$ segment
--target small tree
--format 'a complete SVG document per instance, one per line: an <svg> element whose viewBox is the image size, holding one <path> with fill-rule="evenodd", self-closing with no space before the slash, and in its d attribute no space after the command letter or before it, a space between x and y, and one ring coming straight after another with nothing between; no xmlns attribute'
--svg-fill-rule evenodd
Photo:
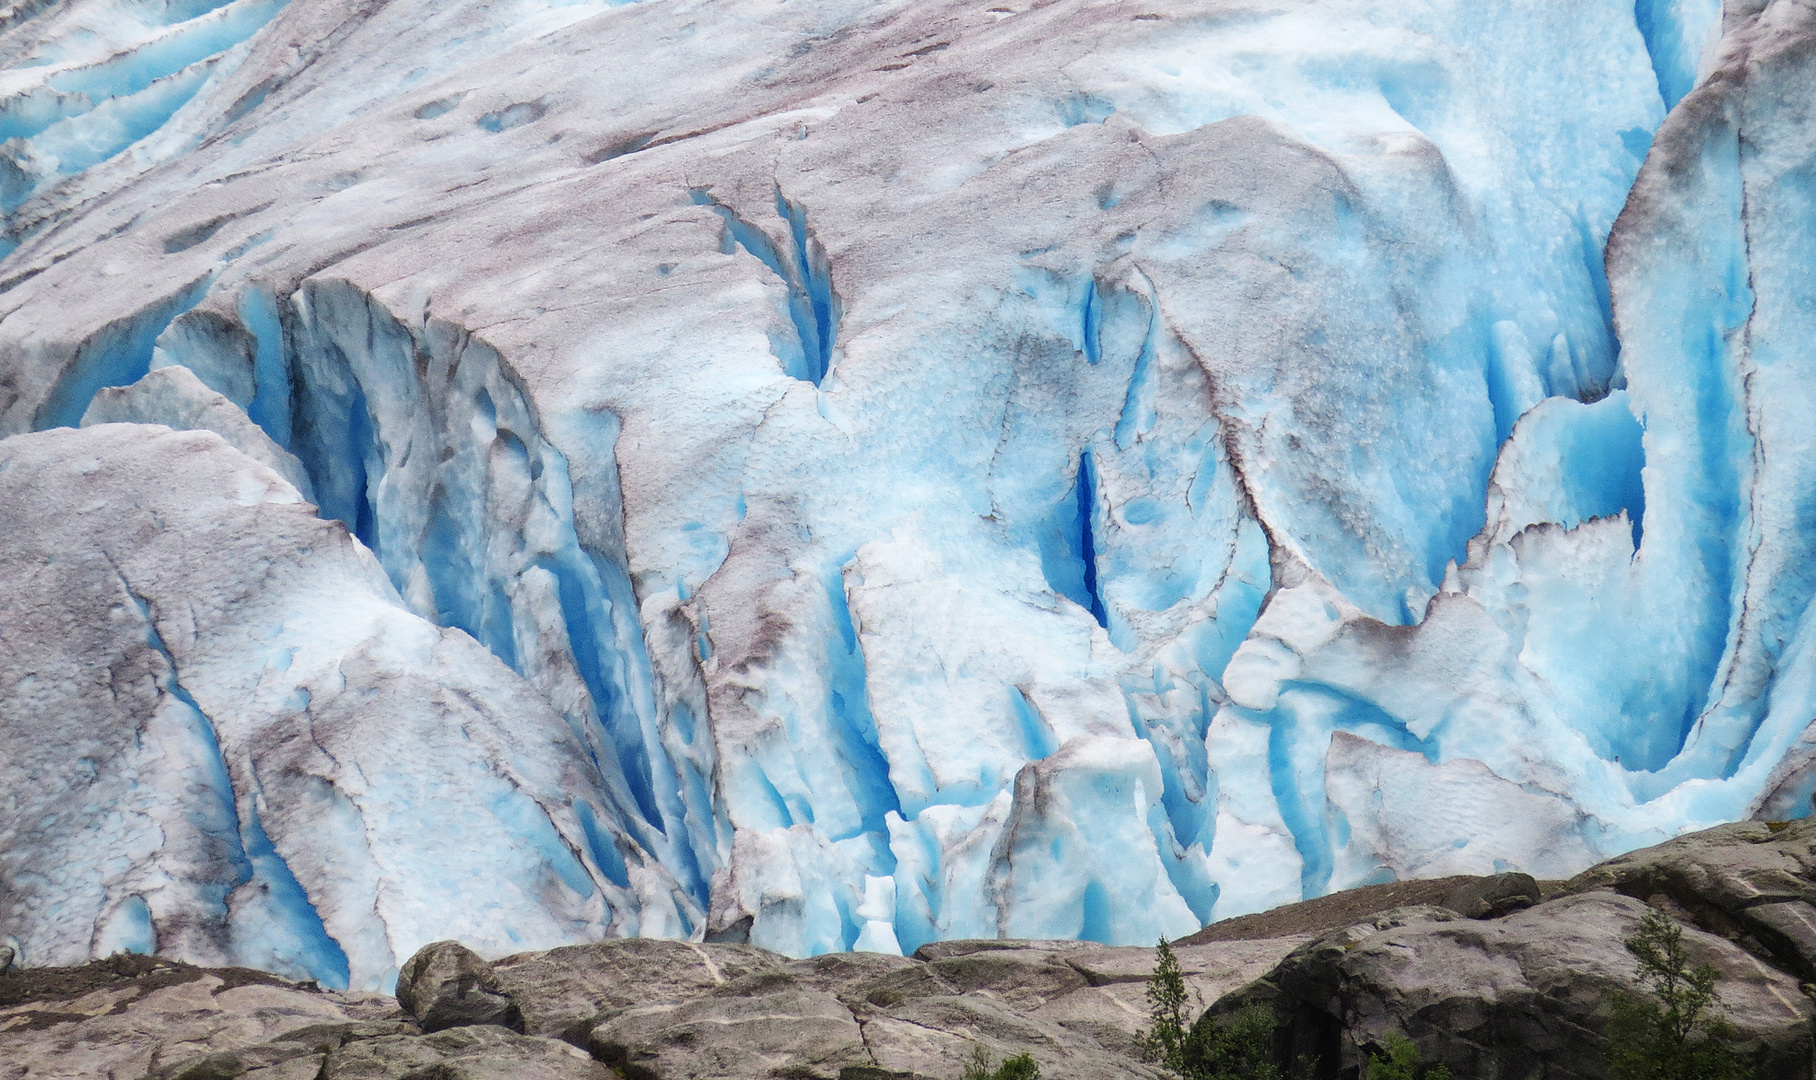
<svg viewBox="0 0 1816 1080"><path fill-rule="evenodd" d="M1718 968L1708 963L1693 964L1683 944L1683 931L1668 915L1649 909L1636 933L1624 942L1640 963L1639 980L1650 996L1618 993L1611 999L1612 1016L1608 1031L1608 1064L1611 1080L1746 1080L1752 1074L1747 1060L1733 1045L1736 1033L1732 1025L1710 1012L1719 1005Z"/></svg>
<svg viewBox="0 0 1816 1080"><path fill-rule="evenodd" d="M1163 939L1157 944L1157 963L1147 985L1151 1024L1136 1037L1143 1060L1157 1064L1184 1080L1283 1080L1286 1075L1276 1063L1275 1042L1277 1021L1271 1009L1255 1003L1221 1016L1202 1015L1195 1023L1188 1022L1187 1002L1188 992L1179 963L1169 944ZM1310 1076L1311 1062L1301 1059L1292 1077Z"/></svg>
<svg viewBox="0 0 1816 1080"><path fill-rule="evenodd" d="M1164 937L1158 941L1156 969L1147 982L1147 996L1150 1012L1150 1026L1137 1035L1137 1046L1144 1061L1158 1064L1183 1077L1195 1077L1186 1059L1189 1026L1186 1011L1187 990L1177 958Z"/></svg>

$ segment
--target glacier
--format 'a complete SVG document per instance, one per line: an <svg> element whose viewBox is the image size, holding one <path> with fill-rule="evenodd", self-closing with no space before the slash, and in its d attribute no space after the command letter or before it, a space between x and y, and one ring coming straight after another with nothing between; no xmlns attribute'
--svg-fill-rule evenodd
<svg viewBox="0 0 1816 1080"><path fill-rule="evenodd" d="M1518 869L1546 877L1722 820L1804 816L1816 787L1816 438L1809 366L1816 16L1796 0L1292 1L507 0L21 0L0 25L0 939L33 965L135 949L380 989L419 945L452 935L491 955L620 934L742 940L796 955L1005 936L1135 944L1336 889L1399 878Z"/></svg>

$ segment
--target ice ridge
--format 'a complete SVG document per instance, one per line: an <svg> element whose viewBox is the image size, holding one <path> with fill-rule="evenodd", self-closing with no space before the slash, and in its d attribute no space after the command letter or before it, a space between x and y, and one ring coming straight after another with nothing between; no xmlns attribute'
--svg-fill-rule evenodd
<svg viewBox="0 0 1816 1080"><path fill-rule="evenodd" d="M1809 341L1814 18L1799 3L1701 0L1113 5L649 0L636 4L84 0L15 11L0 37L0 435L0 637L0 763L0 933L31 964L129 947L376 988L423 942L452 936L497 954L622 933L749 941L797 955L997 935L1141 943L1292 899L1385 879L1517 869L1548 877L1720 820L1805 815L1816 780Z"/></svg>

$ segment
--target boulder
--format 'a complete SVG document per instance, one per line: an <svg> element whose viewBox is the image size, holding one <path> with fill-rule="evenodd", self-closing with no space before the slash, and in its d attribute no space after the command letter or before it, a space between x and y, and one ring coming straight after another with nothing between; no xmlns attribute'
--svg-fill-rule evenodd
<svg viewBox="0 0 1816 1080"><path fill-rule="evenodd" d="M1531 907L1542 899L1540 885L1531 875L1517 872L1508 872L1475 879L1457 888L1442 901L1443 906L1472 919L1497 918L1515 911Z"/></svg>
<svg viewBox="0 0 1816 1080"><path fill-rule="evenodd" d="M496 1025L520 1032L525 1028L522 1013L489 963L456 942L442 941L422 947L401 969L396 989L399 1004L418 1020L424 1032L433 1032L459 1026Z"/></svg>
<svg viewBox="0 0 1816 1080"><path fill-rule="evenodd" d="M1076 942L1007 943L999 941L954 941L926 945L916 952L916 958L926 961L930 969L962 992L987 991L1018 1005L1036 1007L1090 985L1088 978L1066 960L1066 954L1082 947Z"/></svg>

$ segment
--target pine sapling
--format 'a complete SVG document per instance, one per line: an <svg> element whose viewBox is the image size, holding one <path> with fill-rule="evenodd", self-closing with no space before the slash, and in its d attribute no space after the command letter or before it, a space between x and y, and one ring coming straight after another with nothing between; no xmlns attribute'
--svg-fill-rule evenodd
<svg viewBox="0 0 1816 1080"><path fill-rule="evenodd" d="M1176 955L1164 939L1157 943L1157 965L1146 986L1151 1023L1136 1038L1143 1060L1156 1064L1182 1080L1287 1080L1308 1080L1315 1070L1311 1059L1301 1057L1289 1074L1279 1066L1275 1055L1278 1021L1272 1009L1262 1004L1250 1004L1221 1015L1206 1014L1189 1023L1187 1009L1188 990Z"/></svg>
<svg viewBox="0 0 1816 1080"><path fill-rule="evenodd" d="M1186 1010L1187 991L1179 963L1168 942L1162 937L1157 943L1157 967L1146 984L1150 1015L1150 1026L1137 1035L1137 1046L1144 1061L1159 1064L1180 1076L1193 1076L1186 1054L1189 1027Z"/></svg>

